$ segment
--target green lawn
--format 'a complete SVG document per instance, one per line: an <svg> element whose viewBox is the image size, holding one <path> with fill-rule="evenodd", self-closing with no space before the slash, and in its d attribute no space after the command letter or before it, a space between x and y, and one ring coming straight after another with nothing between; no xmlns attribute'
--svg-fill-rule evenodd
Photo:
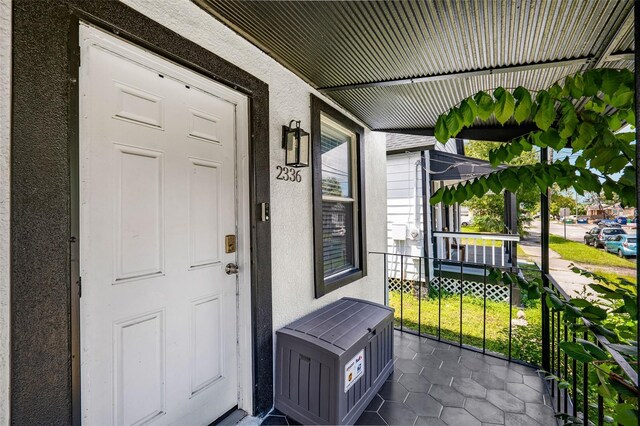
<svg viewBox="0 0 640 426"><path fill-rule="evenodd" d="M634 276L623 274L622 275L610 272L595 269L593 273L604 277L611 281L615 281L619 278L623 278L636 284L637 280L638 279Z"/></svg>
<svg viewBox="0 0 640 426"><path fill-rule="evenodd" d="M512 357L540 365L541 360L541 315L539 305L523 309L528 326L513 326ZM486 313L486 348L491 351L507 355L508 351L509 321L509 303L487 300ZM482 348L483 326L483 302L482 298L464 295L462 299L462 334L463 344ZM441 338L452 341L458 342L460 334L460 295L443 295L440 302L441 318ZM420 312L421 324L420 329L421 333L438 336L438 301L437 296L422 300ZM418 331L418 298L406 292L402 297L402 303L403 327ZM401 304L401 297L399 291L389 292L389 305L395 309L396 326L400 326ZM512 307L513 320L517 317L518 307Z"/></svg>
<svg viewBox="0 0 640 426"><path fill-rule="evenodd" d="M555 235L550 235L550 248L560 254L563 259L584 264L631 268L635 268L635 262L620 258L613 254L592 247L585 244L567 240Z"/></svg>

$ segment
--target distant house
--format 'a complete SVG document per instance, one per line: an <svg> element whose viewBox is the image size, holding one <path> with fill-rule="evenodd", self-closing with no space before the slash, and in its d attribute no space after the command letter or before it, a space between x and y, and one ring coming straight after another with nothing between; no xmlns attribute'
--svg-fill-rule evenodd
<svg viewBox="0 0 640 426"><path fill-rule="evenodd" d="M601 205L592 205L587 207L586 214L588 219L590 220L594 220L601 219L605 218L605 211Z"/></svg>

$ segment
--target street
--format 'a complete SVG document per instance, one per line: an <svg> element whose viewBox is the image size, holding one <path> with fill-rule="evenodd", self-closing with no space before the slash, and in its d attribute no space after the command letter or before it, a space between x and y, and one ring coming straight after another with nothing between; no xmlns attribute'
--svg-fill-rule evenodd
<svg viewBox="0 0 640 426"><path fill-rule="evenodd" d="M597 225L589 223L590 224L566 224L566 239L577 242L584 242L584 237L585 233ZM550 234L564 237L565 233L565 224L554 221L550 221ZM539 220L534 220L527 229L529 233L540 235L541 233L541 224ZM629 226L623 226L623 229L629 233L633 233L636 229Z"/></svg>

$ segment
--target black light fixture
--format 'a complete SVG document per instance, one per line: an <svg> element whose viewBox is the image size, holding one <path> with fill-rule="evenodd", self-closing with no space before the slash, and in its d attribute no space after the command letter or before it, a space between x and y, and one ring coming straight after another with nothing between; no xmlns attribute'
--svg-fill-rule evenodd
<svg viewBox="0 0 640 426"><path fill-rule="evenodd" d="M285 162L286 166L295 167L297 168L309 166L309 144L310 142L309 133L300 128L300 121L292 120L288 126L283 126L283 147L286 151L285 156ZM294 122L296 127L291 127Z"/></svg>

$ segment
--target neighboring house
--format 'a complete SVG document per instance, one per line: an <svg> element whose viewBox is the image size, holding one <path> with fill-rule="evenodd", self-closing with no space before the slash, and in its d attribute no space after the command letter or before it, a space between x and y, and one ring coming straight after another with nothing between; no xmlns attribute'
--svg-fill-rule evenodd
<svg viewBox="0 0 640 426"><path fill-rule="evenodd" d="M604 206L604 212L608 218L616 218L622 216L629 218L633 218L635 214L635 208L624 207L619 203L609 206Z"/></svg>
<svg viewBox="0 0 640 426"><path fill-rule="evenodd" d="M387 272L391 290L400 288L400 282L438 283L441 265L435 259L464 260L473 263L488 263L502 266L516 264L515 245L499 239L510 239L518 237L475 234L458 235L462 230L464 210L468 221L468 209L457 204L445 207L441 202L432 207L427 200L440 187L456 184L494 171L488 162L464 156L464 142L459 139L449 141L444 145L437 142L434 137L387 134L387 251L388 255ZM505 199L505 229L517 229L516 198L507 192ZM459 276L459 266L443 263L443 269L450 289L456 286L456 272ZM466 282L482 280L476 267L465 267Z"/></svg>
<svg viewBox="0 0 640 426"><path fill-rule="evenodd" d="M588 220L595 220L602 219L606 217L606 213L602 205L591 205L586 208L586 213Z"/></svg>

